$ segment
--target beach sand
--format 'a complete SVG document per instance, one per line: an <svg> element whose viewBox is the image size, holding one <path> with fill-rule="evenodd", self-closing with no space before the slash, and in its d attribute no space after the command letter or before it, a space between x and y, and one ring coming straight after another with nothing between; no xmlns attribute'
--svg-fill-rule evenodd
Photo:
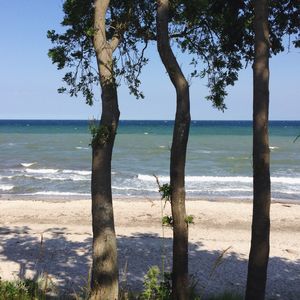
<svg viewBox="0 0 300 300"><path fill-rule="evenodd" d="M84 200L9 200L2 197L0 201L0 279L9 279L28 277L43 273L48 275L61 290L73 291L85 286L88 276L91 260L91 223L90 200ZM250 245L250 237L252 206L251 202L243 201L220 201L192 200L187 202L187 213L193 215L195 224L189 226L189 248L190 272L198 283L198 288L203 289L205 294L233 291L243 294L245 288L247 269L247 261ZM161 201L150 199L116 199L114 204L116 232L118 239L120 278L122 284L133 290L142 290L143 277L151 265L162 266L162 256L165 252L165 267L170 270L172 250L172 229L165 227L163 240L161 221ZM268 273L267 299L300 299L300 205L291 203L271 203L271 247ZM216 260L225 249L227 249L221 264L211 276L210 275ZM166 215L169 209L167 203Z"/></svg>

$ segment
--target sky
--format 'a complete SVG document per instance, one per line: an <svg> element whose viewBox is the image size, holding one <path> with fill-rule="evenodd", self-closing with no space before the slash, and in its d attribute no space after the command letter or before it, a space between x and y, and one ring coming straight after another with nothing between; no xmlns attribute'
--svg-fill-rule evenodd
<svg viewBox="0 0 300 300"><path fill-rule="evenodd" d="M62 86L61 79L64 73L57 70L48 57L47 52L52 45L46 36L47 30L52 29L62 31L60 24L63 17L62 10L62 0L20 0L10 1L0 0L0 34L1 38L0 57L0 102L1 106L0 119L84 119L99 118L101 114L101 100L96 101L93 107L86 105L82 97L72 98L67 95L58 94L56 89ZM118 90L121 119L126 120L174 120L176 96L174 90L156 51L156 46L152 45L148 51L149 62L142 72L142 89L145 95L145 99L137 100L130 95L126 86L122 85ZM289 53L286 51L270 60L270 120L300 120L300 75L299 71L300 61L300 50L293 50ZM250 66L239 73L239 80L234 87L229 87L226 101L227 109L224 113L215 109L205 98L208 93L205 80L194 79L191 83L190 91L191 103L191 115L193 120L250 120L252 116L252 70ZM176 55L181 66L185 71L188 60L176 49Z"/></svg>

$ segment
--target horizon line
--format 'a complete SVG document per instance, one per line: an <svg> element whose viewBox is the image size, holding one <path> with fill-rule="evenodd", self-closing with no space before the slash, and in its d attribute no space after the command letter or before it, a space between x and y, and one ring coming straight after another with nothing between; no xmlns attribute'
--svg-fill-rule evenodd
<svg viewBox="0 0 300 300"><path fill-rule="evenodd" d="M67 119L59 118L60 119L48 118L43 119L35 118L0 118L0 121L86 121L95 120L100 121L100 119L92 119L86 118L88 119L79 118L81 119L73 118L65 118ZM191 119L191 122L196 121L208 121L229 122L235 122L233 121L242 122L251 122L254 120L250 119L225 119L227 120L221 119L223 120L215 119ZM176 121L173 119L121 119L118 121ZM269 121L300 121L300 120L290 119L269 119Z"/></svg>

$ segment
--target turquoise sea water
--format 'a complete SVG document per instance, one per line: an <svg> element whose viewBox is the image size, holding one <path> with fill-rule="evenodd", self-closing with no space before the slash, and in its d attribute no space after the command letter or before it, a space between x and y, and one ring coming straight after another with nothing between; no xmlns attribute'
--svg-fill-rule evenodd
<svg viewBox="0 0 300 300"><path fill-rule="evenodd" d="M91 154L88 121L62 121L0 120L0 195L49 197L88 198L90 191L90 178ZM193 121L189 140L186 171L186 186L188 198L197 197L212 199L219 198L252 198L252 133L251 122L245 121ZM158 197L157 188L153 174L157 175L162 183L168 182L169 160L173 123L169 121L120 121L113 158L112 183L114 195L120 197L132 197L137 196ZM278 199L300 200L300 139L293 143L295 138L300 132L300 121L271 121L270 126L270 134L272 197Z"/></svg>

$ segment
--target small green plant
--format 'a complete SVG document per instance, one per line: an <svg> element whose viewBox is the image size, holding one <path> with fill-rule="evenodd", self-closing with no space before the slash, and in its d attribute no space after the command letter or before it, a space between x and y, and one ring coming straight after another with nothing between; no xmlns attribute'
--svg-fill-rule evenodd
<svg viewBox="0 0 300 300"><path fill-rule="evenodd" d="M161 198L167 201L170 201L171 193L171 188L170 184L166 183L161 186L159 186L159 193L161 194Z"/></svg>
<svg viewBox="0 0 300 300"><path fill-rule="evenodd" d="M187 215L185 219L185 222L189 225L190 224L194 224L194 216L192 215Z"/></svg>
<svg viewBox="0 0 300 300"><path fill-rule="evenodd" d="M165 215L167 216L163 216L162 221L162 225L164 226L168 226L172 227L173 225L173 217L171 216Z"/></svg>
<svg viewBox="0 0 300 300"><path fill-rule="evenodd" d="M157 176L156 175L152 175L155 177L158 188L158 190L161 196L161 200L165 200L165 204L166 206L166 202L171 200L171 187L169 183L168 183L161 185Z"/></svg>
<svg viewBox="0 0 300 300"><path fill-rule="evenodd" d="M23 279L25 280L5 281L1 281L0 279L0 300L12 300L17 299L26 300L30 300L45 299L46 297L45 293L40 288L38 282L30 279Z"/></svg>
<svg viewBox="0 0 300 300"><path fill-rule="evenodd" d="M106 144L108 141L110 137L111 133L111 131L109 127L105 125L97 125L95 121L92 121L89 126L92 137L91 143L89 144L93 147L94 147L98 145L102 146Z"/></svg>
<svg viewBox="0 0 300 300"><path fill-rule="evenodd" d="M47 298L47 294L51 292L57 293L56 287L48 274L44 273L36 279L19 279L11 281L2 281L0 278L0 300L16 300L14 299L23 300L43 300Z"/></svg>
<svg viewBox="0 0 300 300"><path fill-rule="evenodd" d="M162 282L159 278L161 274L160 270L158 266L154 266L150 267L147 273L144 278L144 290L141 295L140 298L142 300L167 300L171 299L171 277L170 273L165 273L164 275L164 279Z"/></svg>

